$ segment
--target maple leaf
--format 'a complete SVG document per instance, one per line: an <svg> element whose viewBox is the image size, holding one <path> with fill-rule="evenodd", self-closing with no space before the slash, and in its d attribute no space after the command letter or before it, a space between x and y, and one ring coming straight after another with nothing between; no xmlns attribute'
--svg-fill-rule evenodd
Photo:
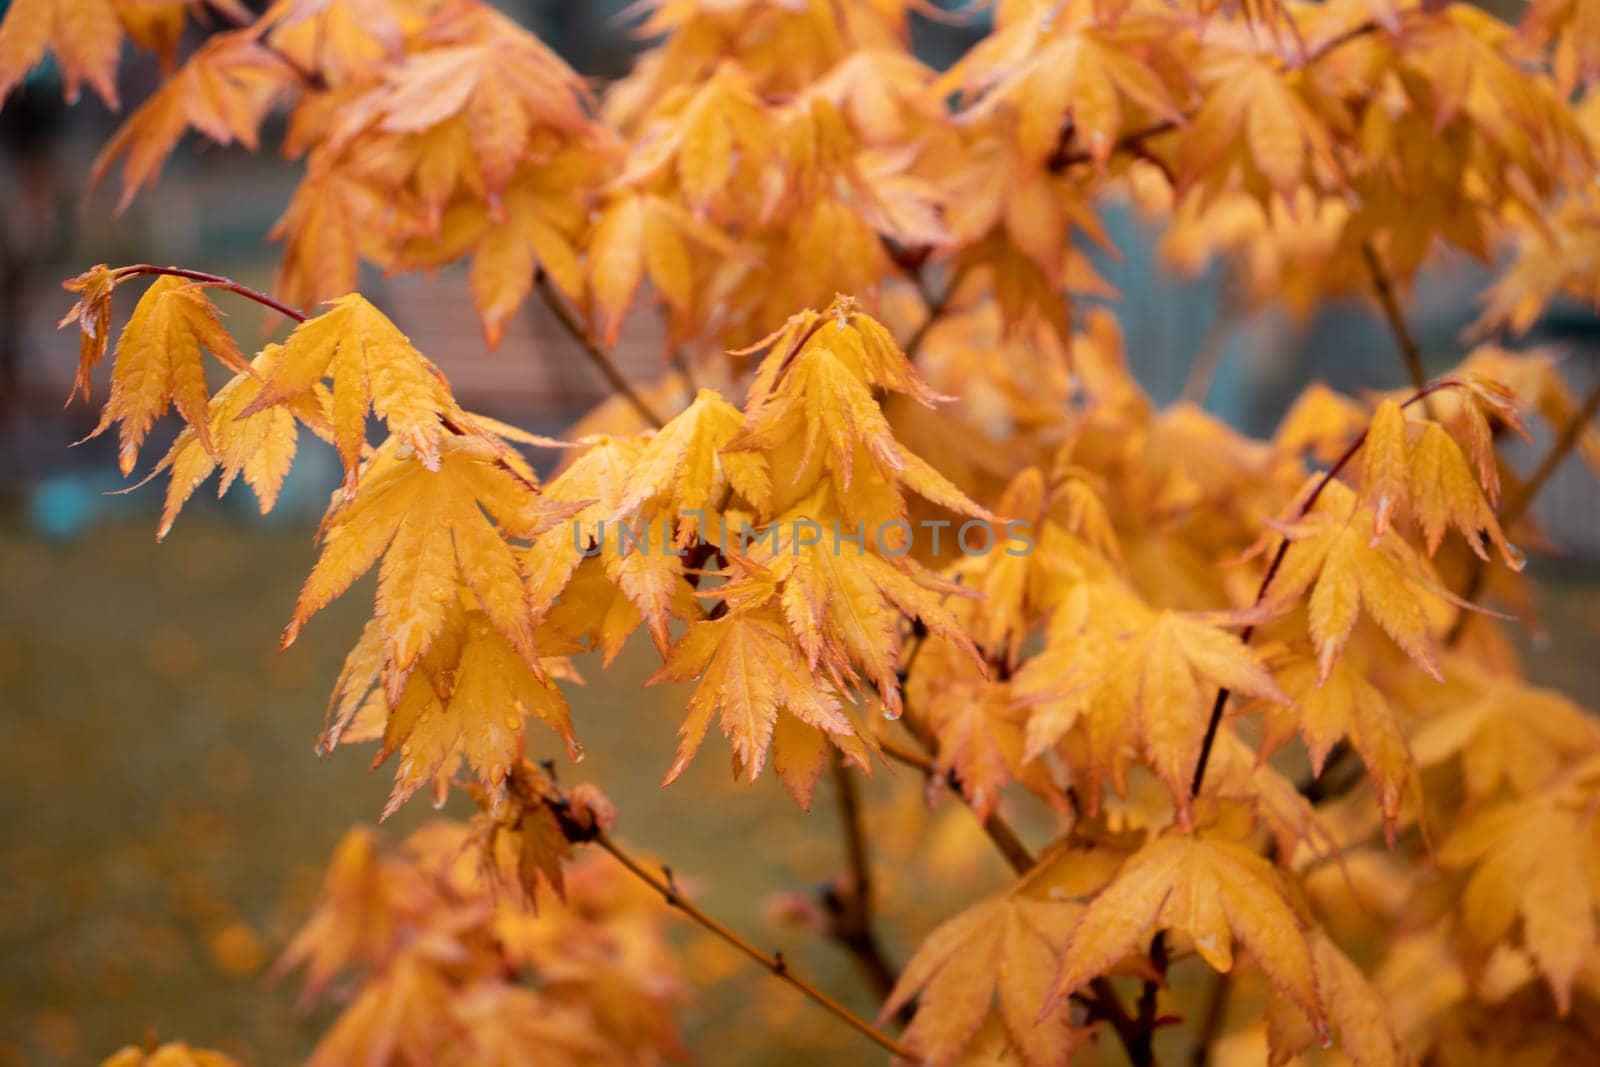
<svg viewBox="0 0 1600 1067"><path fill-rule="evenodd" d="M384 969L369 979L320 1041L307 1060L308 1067L331 1067L358 1062L429 1062L438 1060L438 1051L457 1038L450 1010L453 1000L451 987L442 971L426 954L460 950L447 939L442 943L427 944L398 953Z"/></svg>
<svg viewBox="0 0 1600 1067"><path fill-rule="evenodd" d="M998 808L1002 790L1013 779L1050 801L1059 795L1044 763L1024 759L1024 729L1029 709L1010 684L988 677L982 664L956 643L944 638L926 637L916 656L916 669L907 681L907 699L916 710L917 722L936 739L936 763L956 775L962 798L980 818L986 818Z"/></svg>
<svg viewBox="0 0 1600 1067"><path fill-rule="evenodd" d="M678 529L682 516L655 509L643 515L638 507L623 508L623 500L644 446L636 439L602 436L585 437L573 462L543 488L547 508L564 521L561 528L535 540L526 557L530 601L541 614L553 604L588 557L599 556L606 577L636 608L629 630L643 618L658 649L664 651L669 643L668 627L672 618L697 619L701 612L684 574L682 552L673 550L663 541ZM605 616L604 604L611 598L591 589L591 617Z"/></svg>
<svg viewBox="0 0 1600 1067"><path fill-rule="evenodd" d="M681 744L663 783L670 783L682 773L698 749L714 716L733 746L736 772L754 781L764 765L780 719L788 716L814 731L821 731L865 770L864 755L855 728L828 687L815 678L780 616L770 608L731 613L719 619L692 623L682 638L671 648L664 666L647 683L700 679L689 703L690 713L680 730ZM809 802L809 792L786 777L785 783L803 806ZM811 762L799 767L801 782L814 779ZM818 766L825 750L816 747L814 763Z"/></svg>
<svg viewBox="0 0 1600 1067"><path fill-rule="evenodd" d="M1084 1035L1073 1026L1067 1012L1057 1009L1041 1022L1040 1009L1059 965L1057 953L1083 908L1076 903L1008 892L976 904L931 931L901 973L880 1015L886 1019L915 999L917 1012L903 1039L925 1062L936 1067L957 1062L996 1001L1009 1043L1027 1067L1065 1067Z"/></svg>
<svg viewBox="0 0 1600 1067"><path fill-rule="evenodd" d="M1273 438L1275 446L1287 453L1309 452L1321 463L1331 465L1370 422L1367 411L1355 401L1336 392L1320 382L1314 382L1303 391L1283 417Z"/></svg>
<svg viewBox="0 0 1600 1067"><path fill-rule="evenodd" d="M1437 421L1408 422L1399 402L1386 398L1375 412L1362 449L1361 503L1373 513L1374 538L1381 538L1397 514L1410 512L1422 528L1430 556L1436 552L1447 528L1456 527L1476 555L1487 561L1482 533L1486 531L1507 564L1520 571L1523 555L1507 542L1486 492L1492 494L1498 486L1487 429L1480 416L1468 425L1481 426L1482 443L1473 449L1480 455L1479 476L1486 480L1482 489L1459 445ZM1466 389L1509 412L1509 406L1487 384L1469 384ZM1478 404L1467 403L1462 412L1478 413Z"/></svg>
<svg viewBox="0 0 1600 1067"><path fill-rule="evenodd" d="M1379 528L1374 514L1357 506L1353 493L1331 482L1317 501L1316 511L1282 531L1291 543L1268 591L1271 602L1292 603L1309 589L1309 629L1317 653L1320 677L1326 679L1364 609L1412 660L1437 679L1439 671L1428 630L1429 603L1449 594L1431 577L1425 561L1391 529L1374 538L1368 532Z"/></svg>
<svg viewBox="0 0 1600 1067"><path fill-rule="evenodd" d="M1482 955L1509 937L1517 920L1521 920L1521 941L1544 976L1563 1016L1571 1009L1573 981L1596 947L1595 895L1591 883L1594 833L1593 818L1594 798L1591 784L1587 791L1580 786L1554 790L1487 809L1464 821L1440 847L1439 860L1444 867L1472 869L1460 902L1461 924L1470 948ZM1592 784L1593 760L1588 765Z"/></svg>
<svg viewBox="0 0 1600 1067"><path fill-rule="evenodd" d="M1105 164L1121 132L1148 123L1151 115L1177 122L1183 121L1163 80L1156 73L1163 65L1140 56L1140 44L1158 44L1148 26L1129 19L1123 34L1086 27L1045 5L1033 5L1023 17L1009 20L934 83L934 93L944 95L957 87L987 93L977 110L979 115L1003 102L1017 109L1017 139L1024 158L1041 162L1057 148L1064 125L1075 132L1096 162Z"/></svg>
<svg viewBox="0 0 1600 1067"><path fill-rule="evenodd" d="M221 466L222 472L217 491L219 499L240 475L255 493L261 514L271 512L297 451L298 423L303 422L325 440L331 437L331 397L320 383L310 392L282 405L242 414L260 393L264 377L270 373L281 351L280 345L270 344L250 363L250 372L235 376L211 397L205 423L211 444L209 450L194 427L185 428L145 481L170 471L168 488L156 539L161 541L169 533L183 505L204 480Z"/></svg>
<svg viewBox="0 0 1600 1067"><path fill-rule="evenodd" d="M170 1042L149 1050L136 1046L126 1046L102 1061L99 1067L241 1067L240 1062L233 1057L217 1051L193 1047L183 1042Z"/></svg>
<svg viewBox="0 0 1600 1067"><path fill-rule="evenodd" d="M805 500L793 511L777 518L770 529L733 563L730 582L719 591L730 604L756 605L775 599L812 671L824 667L836 678L852 681L858 668L877 687L887 714L897 718L901 705L897 667L901 643L899 625L902 617L920 621L930 633L945 639L974 659L978 656L945 599L965 592L904 558L884 558L862 545L853 550L829 541L823 525L810 517L826 512L809 509Z"/></svg>
<svg viewBox="0 0 1600 1067"><path fill-rule="evenodd" d="M418 49L385 72L384 84L368 97L351 103L352 127L372 119L384 132L417 133L448 121L461 123L487 199L494 201L504 192L518 165L533 148L534 135L587 133L591 125L584 109L586 94L582 81L551 49L501 13L483 5L458 5L433 22L415 43Z"/></svg>
<svg viewBox="0 0 1600 1067"><path fill-rule="evenodd" d="M588 250L590 301L605 345L615 345L625 314L643 280L648 277L661 297L678 312L689 313L693 305L693 263L688 242L724 258L738 256L737 247L716 230L660 196L630 193L619 197L606 207L595 224Z"/></svg>
<svg viewBox="0 0 1600 1067"><path fill-rule="evenodd" d="M57 328L64 328L71 323L78 324L80 337L80 358L72 392L67 400L69 404L74 396L81 394L86 402L90 397L91 373L104 357L110 337L111 305L112 297L119 280L106 264L100 264L62 283L64 289L81 295L60 322Z"/></svg>
<svg viewBox="0 0 1600 1067"><path fill-rule="evenodd" d="M440 634L460 583L469 588L487 619L535 669L532 617L515 554L485 511L510 532L527 534L537 527L534 488L501 464L497 449L478 438L448 437L441 441L433 470L391 437L366 465L353 496L335 504L323 525L321 554L302 589L281 644L292 645L305 622L343 592L382 557L377 594L378 615L385 639L386 690L397 701L409 669Z"/></svg>
<svg viewBox="0 0 1600 1067"><path fill-rule="evenodd" d="M77 99L81 84L87 82L112 110L119 108L116 71L124 30L111 0L13 0L0 23L0 102L42 58L48 48L53 51L65 77L65 94L69 103Z"/></svg>
<svg viewBox="0 0 1600 1067"><path fill-rule="evenodd" d="M1049 1011L1128 955L1143 951L1157 930L1179 933L1213 969L1226 974L1233 969L1235 940L1247 950L1277 990L1296 1006L1319 1034L1326 1034L1326 1020L1306 928L1286 898L1282 876L1269 862L1241 844L1226 839L1170 834L1154 839L1129 858L1114 880L1089 902L1060 951L1061 966L1045 1005Z"/></svg>
<svg viewBox="0 0 1600 1067"><path fill-rule="evenodd" d="M268 235L285 243L275 286L276 293L292 306L306 306L350 292L358 280L360 254L372 229L384 229L380 221L397 209L381 192L314 157L282 216Z"/></svg>
<svg viewBox="0 0 1600 1067"><path fill-rule="evenodd" d="M827 480L843 521L876 527L903 518L902 486L942 507L982 519L993 518L938 472L897 441L872 390L876 388L903 394L929 406L937 399L881 324L858 310L850 298L842 298L824 313L804 312L755 347L767 352L751 385L744 429L727 446L730 451L765 451L772 471L793 472L774 481L771 500L753 501L764 516L785 512Z"/></svg>
<svg viewBox="0 0 1600 1067"><path fill-rule="evenodd" d="M1261 745L1262 754L1268 754L1297 730L1304 739L1314 774L1320 775L1329 754L1338 741L1347 737L1378 786L1379 805L1392 843L1400 810L1408 794L1415 796L1420 788L1416 765L1400 722L1385 695L1342 657L1324 677L1314 659L1299 656L1274 670L1274 676L1289 702L1267 708L1268 729Z"/></svg>
<svg viewBox="0 0 1600 1067"><path fill-rule="evenodd" d="M1411 732L1411 746L1419 764L1426 769L1457 760L1468 799L1485 799L1504 786L1521 796L1546 785L1565 767L1600 750L1600 728L1590 714L1556 691L1535 687L1518 678L1492 671L1464 655L1452 655L1443 662L1443 685L1431 684L1403 693L1407 703L1423 717Z"/></svg>
<svg viewBox="0 0 1600 1067"><path fill-rule="evenodd" d="M309 1004L341 971L355 963L377 966L387 958L413 910L417 878L410 867L385 855L374 832L360 827L347 831L337 845L323 880L318 907L285 949L274 969L279 976L303 965L306 971L301 1004Z"/></svg>
<svg viewBox="0 0 1600 1067"><path fill-rule="evenodd" d="M126 208L140 188L153 181L186 130L192 128L219 145L238 143L253 152L258 146L260 126L275 103L297 84L297 73L277 54L260 43L254 27L214 35L190 56L179 70L128 118L98 155L90 171L89 188L95 188L118 159L123 159L122 184L117 210Z"/></svg>
<svg viewBox="0 0 1600 1067"><path fill-rule="evenodd" d="M371 620L347 659L336 686L319 749L330 751L345 740L365 740L375 733L383 741L372 765L376 767L399 751L396 783L382 815L387 818L421 787L433 781L444 791L458 762L464 758L497 803L505 796L506 782L522 755L524 719L534 717L564 740L569 758L577 759L583 753L574 735L567 703L552 677L560 662L531 662L472 605L473 594L464 588L441 625L439 634L406 677L396 698L384 674L389 664L385 627L380 619Z"/></svg>
<svg viewBox="0 0 1600 1067"><path fill-rule="evenodd" d="M331 378L333 439L345 469L344 489L347 500L355 495L369 409L387 423L391 435L414 452L421 464L430 470L439 470L443 422L456 408L444 376L385 315L357 293L332 300L332 309L298 325L288 338L259 394L242 412L247 415L310 393L324 376Z"/></svg>
<svg viewBox="0 0 1600 1067"><path fill-rule="evenodd" d="M766 499L770 492L770 479L765 458L758 454L724 451L743 426L743 413L712 390L700 389L688 407L668 421L644 446L627 478L626 489L617 502L615 518L632 513L653 497L664 496L664 510L679 517L679 529L692 524L687 513L697 512L708 530L723 490L731 487L750 500Z"/></svg>
<svg viewBox="0 0 1600 1067"><path fill-rule="evenodd" d="M1412 1060L1397 1031L1388 1003L1344 952L1321 930L1312 930L1309 939L1319 989L1324 1000L1333 1045L1357 1067L1394 1067ZM1315 1029L1289 999L1275 991L1267 1010L1268 1036L1271 1067L1281 1067L1320 1041Z"/></svg>
<svg viewBox="0 0 1600 1067"><path fill-rule="evenodd" d="M1205 619L1149 609L1130 591L1111 581L1081 583L1068 597L1052 621L1049 641L1044 652L1025 663L1015 682L1019 698L1031 705L1026 751L1030 759L1051 746L1080 720L1087 736L1089 773L1094 786L1089 799L1091 811L1097 810L1099 787L1108 776L1124 791L1128 754L1140 745L1176 803L1181 824L1188 824L1192 779L1216 690L1223 688L1277 702L1288 701L1257 655L1238 638Z"/></svg>
<svg viewBox="0 0 1600 1067"><path fill-rule="evenodd" d="M208 395L202 356L202 346L235 372L251 373L248 364L223 326L202 285L166 274L158 278L141 297L119 339L108 398L101 419L89 437L96 437L115 423L119 425L119 464L125 476L133 470L141 445L157 418L174 406L208 453L215 454L208 418Z"/></svg>

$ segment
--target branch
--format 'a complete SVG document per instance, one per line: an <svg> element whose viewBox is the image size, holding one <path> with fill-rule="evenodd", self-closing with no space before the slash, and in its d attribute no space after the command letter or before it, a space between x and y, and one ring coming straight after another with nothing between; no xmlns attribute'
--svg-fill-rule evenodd
<svg viewBox="0 0 1600 1067"><path fill-rule="evenodd" d="M1227 344L1233 332L1244 303L1240 291L1242 287L1233 276L1233 271L1224 269L1218 308L1198 346L1181 393L1182 399L1203 408L1216 374L1227 351Z"/></svg>
<svg viewBox="0 0 1600 1067"><path fill-rule="evenodd" d="M854 1013L811 982L793 971L780 953L767 954L682 895L667 869L662 876L657 876L602 830L596 830L590 840L609 853L631 873L658 893L668 905L682 912L710 932L751 959L781 980L791 985L831 1014L895 1056L911 1061L919 1059L914 1052Z"/></svg>
<svg viewBox="0 0 1600 1067"><path fill-rule="evenodd" d="M1363 242L1362 254L1379 303L1406 367L1413 389L1420 390L1425 387L1427 376L1420 348L1410 330L1398 301L1392 281L1371 242Z"/></svg>
<svg viewBox="0 0 1600 1067"><path fill-rule="evenodd" d="M150 264L136 264L115 269L112 273L119 281L141 275L164 275L184 278L241 295L275 311L297 323L304 323L310 317L264 293L221 276L205 272Z"/></svg>
<svg viewBox="0 0 1600 1067"><path fill-rule="evenodd" d="M1218 691L1211 710L1199 757L1191 784L1191 798L1198 798L1226 704L1231 694L1230 688L1222 687ZM1297 510L1292 521L1299 521L1308 515L1325 489L1354 457L1365 443L1368 433L1364 430L1324 474ZM1272 582L1282 565L1292 542L1286 535L1281 541L1258 587L1253 606L1261 607ZM1458 384L1454 379L1440 379L1421 388L1401 405L1402 409L1426 400L1432 393ZM1239 635L1242 642L1249 643L1257 627L1253 623L1243 628Z"/></svg>
<svg viewBox="0 0 1600 1067"><path fill-rule="evenodd" d="M1205 1011L1201 1018L1200 1028L1196 1043L1191 1054L1191 1067L1206 1067L1210 1057L1210 1047L1219 1033L1226 1018L1228 1001L1231 990L1231 972L1222 972L1217 974L1207 1001Z"/></svg>
<svg viewBox="0 0 1600 1067"><path fill-rule="evenodd" d="M880 1000L887 999L895 984L896 972L885 956L873 925L871 861L863 828L859 792L852 772L835 750L829 758L839 801L842 834L845 840L849 871L842 885L828 887L823 894L823 903L829 915L829 935L850 954Z"/></svg>
<svg viewBox="0 0 1600 1067"><path fill-rule="evenodd" d="M1036 864L1036 859L1011 826L997 813L990 813L981 820L982 829L1014 872L1020 875L1028 872ZM942 771L933 760L922 754L903 747L886 738L881 738L877 740L883 753L890 758L919 770L930 778L939 778L971 810L970 801L963 792L953 771Z"/></svg>
<svg viewBox="0 0 1600 1067"><path fill-rule="evenodd" d="M917 354L931 329L946 312L953 297L970 270L970 264L963 263L952 272L943 290L936 296L931 293L921 272L914 272L911 276L926 307L926 317L907 340L902 349L907 361L914 362Z"/></svg>
<svg viewBox="0 0 1600 1067"><path fill-rule="evenodd" d="M1508 495L1499 519L1503 528L1508 529L1526 513L1549 480L1581 439L1589 423L1600 410L1600 378L1597 378L1579 409L1561 429L1556 438L1534 471ZM1482 593L1487 571L1484 561L1474 555L1466 585L1461 594L1461 599L1471 604ZM1452 646L1459 642L1470 614L1463 611L1456 619L1445 639L1446 644Z"/></svg>
<svg viewBox="0 0 1600 1067"><path fill-rule="evenodd" d="M628 401L647 423L659 429L665 424L616 366L612 359L580 322L551 284L545 271L540 267L535 273L535 283L540 296L563 327L580 345L590 360L600 371L614 390Z"/></svg>

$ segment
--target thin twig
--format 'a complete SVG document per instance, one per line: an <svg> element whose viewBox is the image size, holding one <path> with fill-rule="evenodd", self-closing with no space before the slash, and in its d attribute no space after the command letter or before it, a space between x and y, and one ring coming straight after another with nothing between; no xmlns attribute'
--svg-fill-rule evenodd
<svg viewBox="0 0 1600 1067"><path fill-rule="evenodd" d="M593 842L609 853L631 873L658 893L668 905L682 912L707 930L757 963L776 977L794 987L828 1012L895 1056L914 1061L918 1058L913 1051L856 1014L811 982L795 972L780 953L768 954L686 898L671 879L653 873L604 831L596 831L592 838Z"/></svg>
<svg viewBox="0 0 1600 1067"><path fill-rule="evenodd" d="M1026 873L1035 864L1035 857L1007 821L997 813L991 812L980 821L982 829L1011 868L1018 874ZM952 771L942 771L930 758L887 739L879 738L879 746L886 756L919 770L929 777L942 778L947 787L971 810L970 802L961 789Z"/></svg>
<svg viewBox="0 0 1600 1067"><path fill-rule="evenodd" d="M926 316L902 347L906 360L914 362L917 354L931 329L944 315L957 290L969 272L971 266L964 262L952 272L941 292L935 296L930 292L920 273L912 275L926 306Z"/></svg>
<svg viewBox="0 0 1600 1067"><path fill-rule="evenodd" d="M1223 275L1218 309L1199 344L1184 384L1181 395L1183 400L1203 407L1223 358L1227 351L1227 343L1233 332L1243 302L1238 291L1240 287L1232 272L1227 270Z"/></svg>
<svg viewBox="0 0 1600 1067"><path fill-rule="evenodd" d="M665 424L621 372L612 359L580 322L561 296L554 289L545 272L540 269L535 272L536 288L547 306L563 327L580 345L588 357L618 394L624 397L646 422L659 429Z"/></svg>
<svg viewBox="0 0 1600 1067"><path fill-rule="evenodd" d="M1423 389L1428 379L1420 347L1411 332L1398 301L1393 283L1377 252L1370 242L1363 242L1362 253L1376 295L1405 365L1412 387L1417 390Z"/></svg>
<svg viewBox="0 0 1600 1067"><path fill-rule="evenodd" d="M147 264L136 264L115 269L112 273L120 280L141 275L167 275L195 281L211 287L222 289L245 297L271 309L299 323L305 322L309 316L266 294L222 276L200 271Z"/></svg>
<svg viewBox="0 0 1600 1067"><path fill-rule="evenodd" d="M894 986L897 975L884 953L873 923L873 905L871 861L863 826L859 791L852 771L835 749L829 759L838 796L842 835L845 842L849 871L847 884L824 892L824 902L830 914L830 936L850 954L880 1000L887 999Z"/></svg>
<svg viewBox="0 0 1600 1067"><path fill-rule="evenodd" d="M1600 377L1597 378L1579 409L1563 427L1534 471L1507 496L1499 520L1502 527L1507 529L1524 516L1546 484L1581 439L1589 423L1600 410ZM1483 560L1474 555L1466 584L1460 595L1462 600L1472 603L1481 595L1487 574L1487 568ZM1457 617L1445 639L1448 647L1459 643L1470 613L1463 611Z"/></svg>
<svg viewBox="0 0 1600 1067"><path fill-rule="evenodd" d="M1210 1057L1210 1048L1219 1033L1226 1018L1228 1001L1231 990L1231 972L1219 972L1212 986L1204 1012L1200 1018L1200 1027L1191 1055L1191 1067L1205 1067Z"/></svg>
<svg viewBox="0 0 1600 1067"><path fill-rule="evenodd" d="M1191 783L1191 798L1198 798L1226 704L1231 694L1229 687L1220 687L1211 710L1199 757ZM1365 429L1324 474L1296 511L1293 521L1299 521L1308 515L1323 492L1359 451L1368 437ZM1291 544L1290 538L1283 536L1258 587L1253 606L1260 607L1264 602L1270 586L1283 563ZM1400 406L1405 409L1425 400L1435 391L1458 384L1450 379L1440 379L1421 388ZM1257 627L1252 623L1242 628L1239 638L1248 645Z"/></svg>

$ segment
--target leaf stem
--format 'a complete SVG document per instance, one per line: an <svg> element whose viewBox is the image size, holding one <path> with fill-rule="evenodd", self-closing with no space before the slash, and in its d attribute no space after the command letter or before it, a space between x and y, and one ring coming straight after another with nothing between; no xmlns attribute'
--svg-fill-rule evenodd
<svg viewBox="0 0 1600 1067"><path fill-rule="evenodd" d="M192 280L208 286L225 290L250 299L298 323L306 322L309 316L281 302L267 294L218 275L200 271L149 264L136 264L115 269L112 273L120 280L142 275L166 275Z"/></svg>
<svg viewBox="0 0 1600 1067"><path fill-rule="evenodd" d="M615 392L624 397L642 418L657 430L665 424L623 374L610 356L597 342L587 328L583 326L551 284L545 271L541 268L535 271L535 283L540 296L567 333L577 341L589 359L601 373Z"/></svg>
<svg viewBox="0 0 1600 1067"><path fill-rule="evenodd" d="M683 895L669 875L663 877L652 872L604 831L597 831L592 838L593 842L609 853L631 873L658 893L668 905L678 910L764 968L776 977L794 987L818 1005L893 1055L915 1062L918 1058L912 1050L857 1015L814 984L795 972L779 953L768 954L709 914Z"/></svg>

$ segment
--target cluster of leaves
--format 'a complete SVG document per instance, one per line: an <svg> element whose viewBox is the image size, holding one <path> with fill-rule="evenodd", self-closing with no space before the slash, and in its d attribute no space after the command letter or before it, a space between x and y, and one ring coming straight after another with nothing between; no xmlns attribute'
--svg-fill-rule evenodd
<svg viewBox="0 0 1600 1067"><path fill-rule="evenodd" d="M648 1062L683 1054L673 1012L687 991L664 935L666 905L596 855L561 868L556 861L571 857L561 833L546 826L547 808L494 819L482 815L473 826L438 820L397 843L362 828L350 831L335 850L316 911L288 947L279 970L305 969L304 1004L326 997L341 983L352 987L341 1015L307 1062L320 1065L364 1063L516 1064L537 1048L541 1062L568 1064ZM572 819L610 821L604 800L591 792L587 803L572 806Z"/></svg>
<svg viewBox="0 0 1600 1067"><path fill-rule="evenodd" d="M517 893L605 876L565 858L609 818L597 800L574 806L526 763L528 717L581 754L565 691L585 651L609 661L642 628L662 657L655 681L693 681L670 784L718 724L740 777L771 765L802 809L830 758L847 778L912 749L991 829L1018 792L1042 799L1058 831L1042 860L1007 849L1021 880L933 930L893 986L883 1018L910 1011L903 1047L932 1064L1008 1056L1032 1065L1064 1063L1108 1030L1141 1060L1168 1000L1210 970L1231 978L1194 1022L1201 1047L1232 1040L1281 1062L1330 1042L1361 1065L1455 1056L1475 1040L1511 1056L1594 1057L1600 1044L1600 955L1592 898L1600 863L1600 726L1562 697L1527 683L1501 625L1472 606L1481 586L1519 609L1527 491L1498 450L1534 414L1600 465L1600 443L1547 353L1483 346L1434 383L1358 401L1313 385L1265 442L1246 438L1188 404L1158 409L1130 374L1109 313L1074 313L1073 294L1109 295L1079 239L1103 242L1095 205L1118 192L1163 215L1174 262L1240 261L1251 297L1299 307L1370 284L1388 301L1442 247L1486 257L1502 242L1520 251L1489 297L1488 323L1522 329L1559 293L1595 296L1596 4L1537 2L1519 30L1466 6L1357 0L1212 11L1149 1L1001 0L992 34L941 75L908 52L908 0L658 0L640 27L662 43L600 98L530 35L476 0L285 0L199 46L106 148L129 194L151 179L185 130L251 145L272 108L291 108L285 148L306 170L278 231L286 245L279 290L295 329L248 359L221 324L210 294L241 287L195 271L98 267L73 280L83 394L107 349L115 293L154 272L122 332L98 434L116 425L125 474L169 408L186 424L153 472L169 476L161 534L212 472L273 504L305 428L334 445L345 473L283 641L375 567L375 609L336 683L321 744L369 741L398 766L387 815L418 791L465 783L482 810L475 828L431 829L392 855L356 836L337 859L324 908L289 952L315 995L350 964L366 978L320 1052L326 1062L493 1061L529 1041L584 1061L674 1049L654 913L616 898L529 916ZM683 369L550 441L462 409L439 369L354 288L361 260L395 271L466 261L488 341L536 289L599 362L647 283ZM115 57L74 27L84 0L17 0L0 31L0 88L51 44L68 75L110 98ZM522 447L561 449L556 473L541 480ZM234 375L209 393L204 350ZM976 552L954 534L964 522L990 531ZM1143 983L1131 1015L1112 978Z"/></svg>

